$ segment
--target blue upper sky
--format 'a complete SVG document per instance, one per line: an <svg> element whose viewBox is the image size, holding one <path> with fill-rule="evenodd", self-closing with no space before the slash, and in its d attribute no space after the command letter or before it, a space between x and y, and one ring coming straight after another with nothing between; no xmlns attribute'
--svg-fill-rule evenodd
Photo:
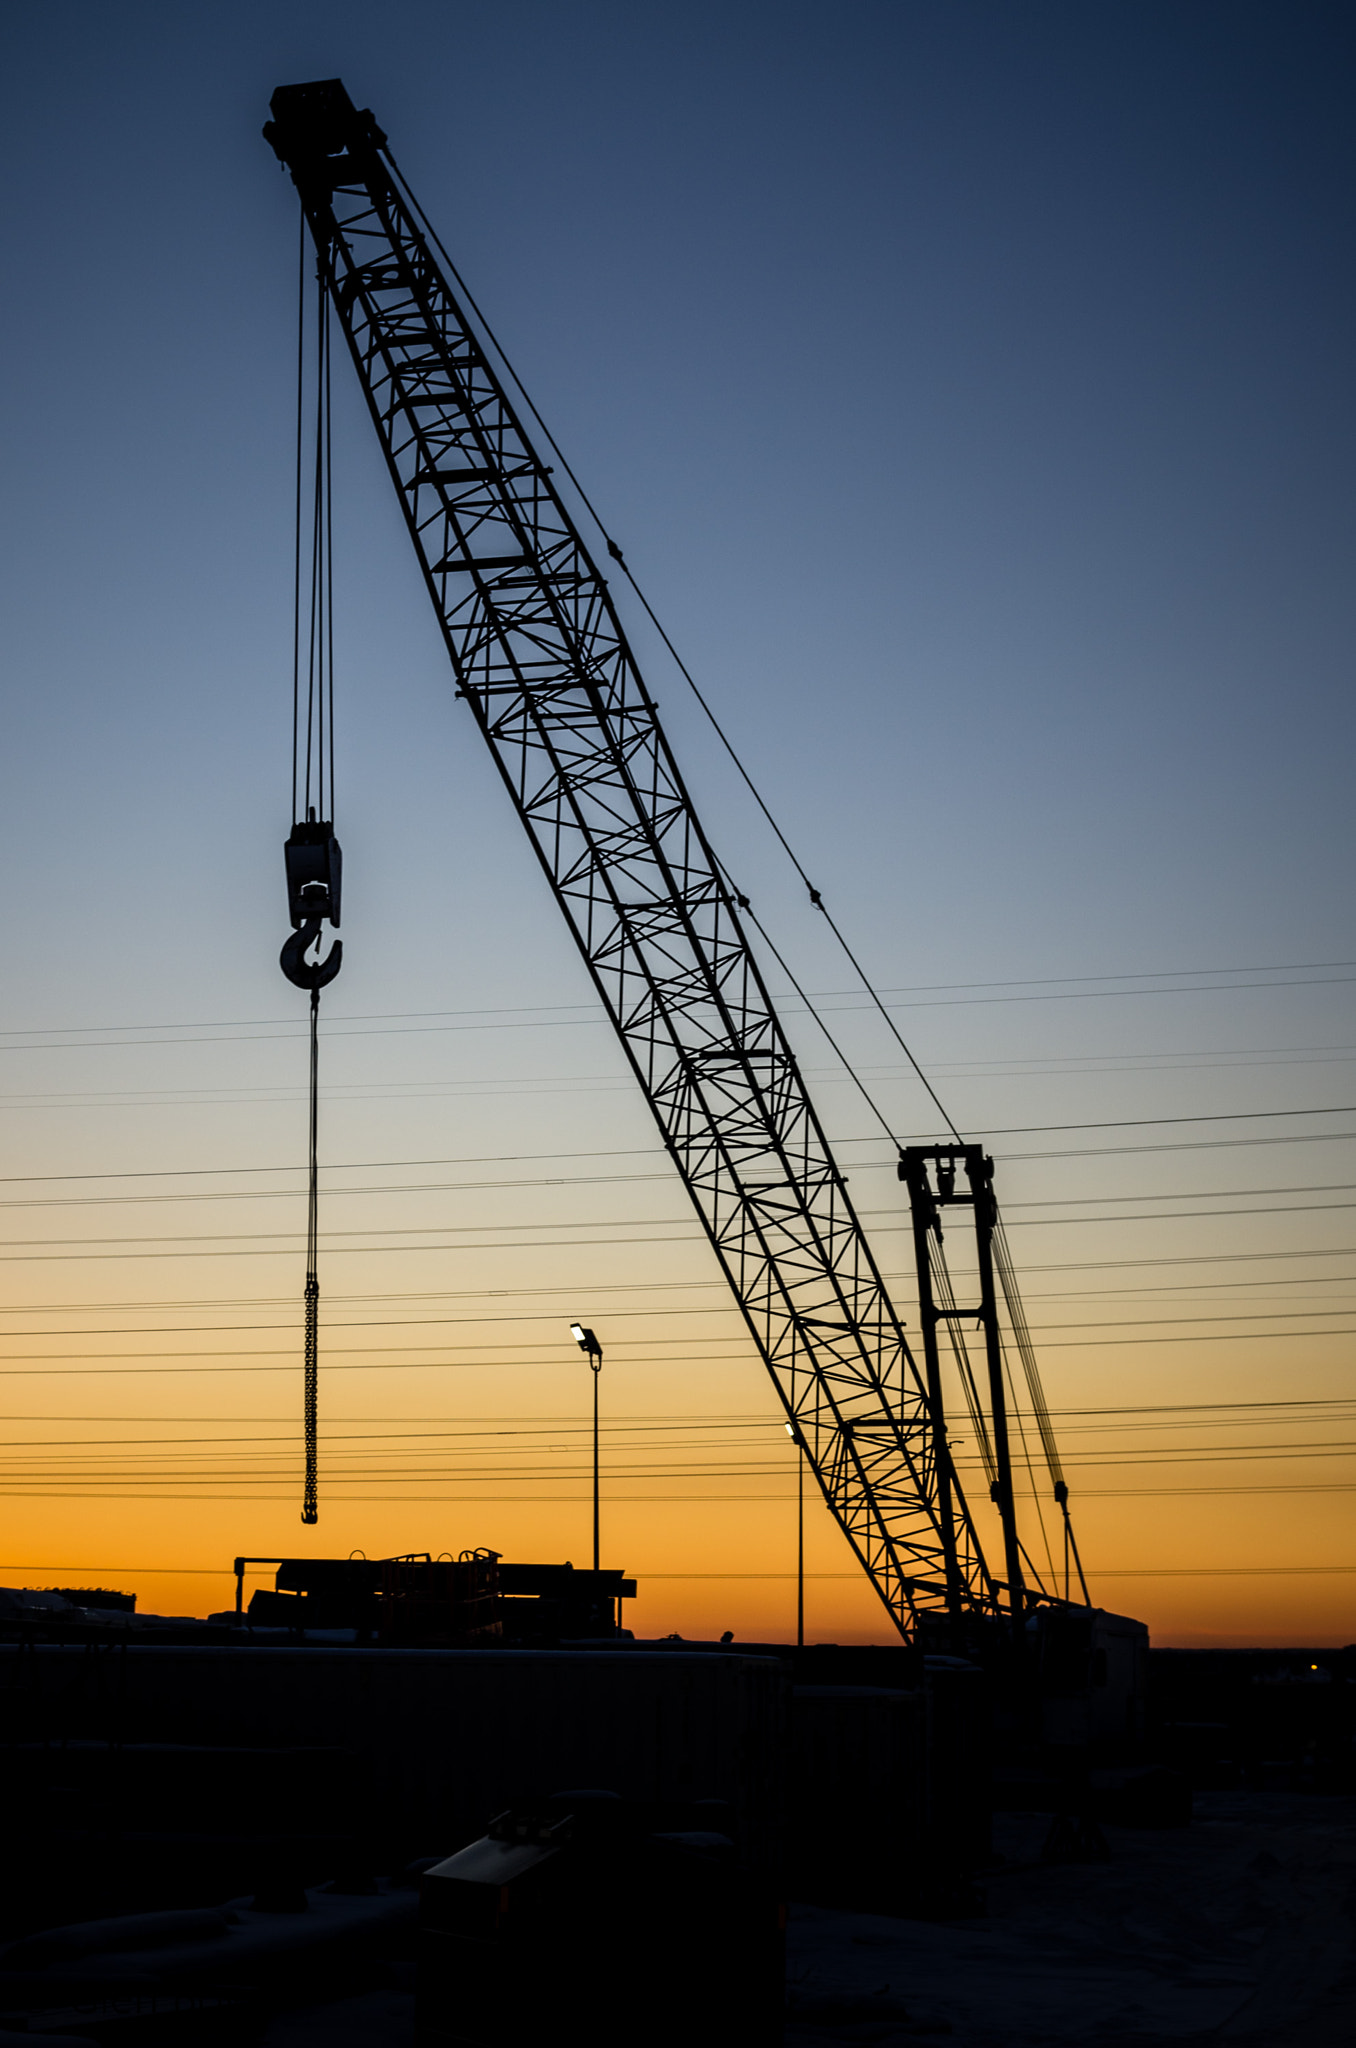
<svg viewBox="0 0 1356 2048"><path fill-rule="evenodd" d="M274 83L337 72L384 123L402 163L673 632L887 983L1335 959L1349 952L1352 240L1350 10L1302 5L508 5L14 6L7 10L5 437L7 998L15 1023L93 1022L142 1010L231 1015L277 993L259 913L275 912L284 738L294 200L257 131ZM435 817L439 893L466 893L468 852L455 818L500 802L457 721L398 523L352 392L341 391L340 811L350 840L351 960L438 949L395 871L412 860L408 792ZM782 879L658 662L653 676L720 843L772 892Z"/></svg>

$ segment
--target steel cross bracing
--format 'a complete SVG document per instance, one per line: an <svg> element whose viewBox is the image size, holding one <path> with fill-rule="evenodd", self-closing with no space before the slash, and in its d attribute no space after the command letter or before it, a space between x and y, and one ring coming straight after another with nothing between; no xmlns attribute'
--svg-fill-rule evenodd
<svg viewBox="0 0 1356 2048"><path fill-rule="evenodd" d="M795 1430L799 1431L825 1499L902 1633L924 1612L995 1611L994 1591L952 1474L956 1514L943 1520L935 1460L940 1454L919 1375L740 924L737 905L698 822L606 587L379 152L380 133L344 99L340 130L289 120L288 90L275 95L270 141L293 170L339 318L410 527L460 688L490 747Z"/></svg>

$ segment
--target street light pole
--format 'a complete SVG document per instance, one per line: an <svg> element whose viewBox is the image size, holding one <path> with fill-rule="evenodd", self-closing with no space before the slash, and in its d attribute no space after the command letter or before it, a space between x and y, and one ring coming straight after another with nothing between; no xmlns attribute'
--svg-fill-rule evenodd
<svg viewBox="0 0 1356 2048"><path fill-rule="evenodd" d="M599 1437L599 1385L601 1362L600 1358L590 1359L593 1383L593 1514L592 1535L593 1569L596 1573L600 1570L600 1460Z"/></svg>
<svg viewBox="0 0 1356 2048"><path fill-rule="evenodd" d="M593 1375L593 1571L600 1571L600 1462L599 1439L599 1380L604 1352L593 1331L579 1323L571 1323L571 1334L588 1360Z"/></svg>

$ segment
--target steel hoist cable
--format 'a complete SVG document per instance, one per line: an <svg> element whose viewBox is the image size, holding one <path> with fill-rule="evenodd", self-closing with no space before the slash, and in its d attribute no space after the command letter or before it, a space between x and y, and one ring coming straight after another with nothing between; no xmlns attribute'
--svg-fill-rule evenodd
<svg viewBox="0 0 1356 2048"><path fill-rule="evenodd" d="M342 862L334 830L334 670L331 386L328 289L323 267L317 277L313 382L314 429L309 511L307 518L304 457L307 440L305 221L303 215L299 258L291 799L294 823L284 848L291 932L280 953L280 965L288 981L310 993L307 1250L304 1292L304 1484L301 1520L309 1526L318 1521L318 1392L319 1344L318 1201L318 1035L320 990L336 977L342 961L342 942L337 939L324 959L305 957L320 943L322 923L339 926Z"/></svg>

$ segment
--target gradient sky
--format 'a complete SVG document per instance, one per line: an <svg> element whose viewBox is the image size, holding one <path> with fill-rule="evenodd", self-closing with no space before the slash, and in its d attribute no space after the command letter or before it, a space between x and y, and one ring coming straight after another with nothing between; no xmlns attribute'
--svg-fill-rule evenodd
<svg viewBox="0 0 1356 2048"><path fill-rule="evenodd" d="M608 1559L641 1575L640 1629L784 1634L793 1620L794 1473L772 1401L452 679L348 366L336 380L340 831L345 850L345 972L325 1001L325 1454L318 1530L298 1524L304 1002L279 976L288 773L296 195L258 134L275 84L337 74L388 130L395 153L655 605L960 1125L992 1142L1097 1599L1150 1620L1158 1640L1350 1640L1354 1636L1352 1064L1352 11L1313 4L736 4L11 5L4 10L3 643L4 1160L1 1581L134 1583L145 1607L199 1612L226 1600L231 1555L469 1546L587 1561L586 1373L564 1325L581 1314L607 1344ZM824 994L901 1135L929 1133L928 1110L634 606L626 614L711 836L809 987ZM886 1268L901 1275L907 1245L890 1155L806 1017L787 1017ZM812 1511L810 1634L880 1635L883 1619L821 1509Z"/></svg>

